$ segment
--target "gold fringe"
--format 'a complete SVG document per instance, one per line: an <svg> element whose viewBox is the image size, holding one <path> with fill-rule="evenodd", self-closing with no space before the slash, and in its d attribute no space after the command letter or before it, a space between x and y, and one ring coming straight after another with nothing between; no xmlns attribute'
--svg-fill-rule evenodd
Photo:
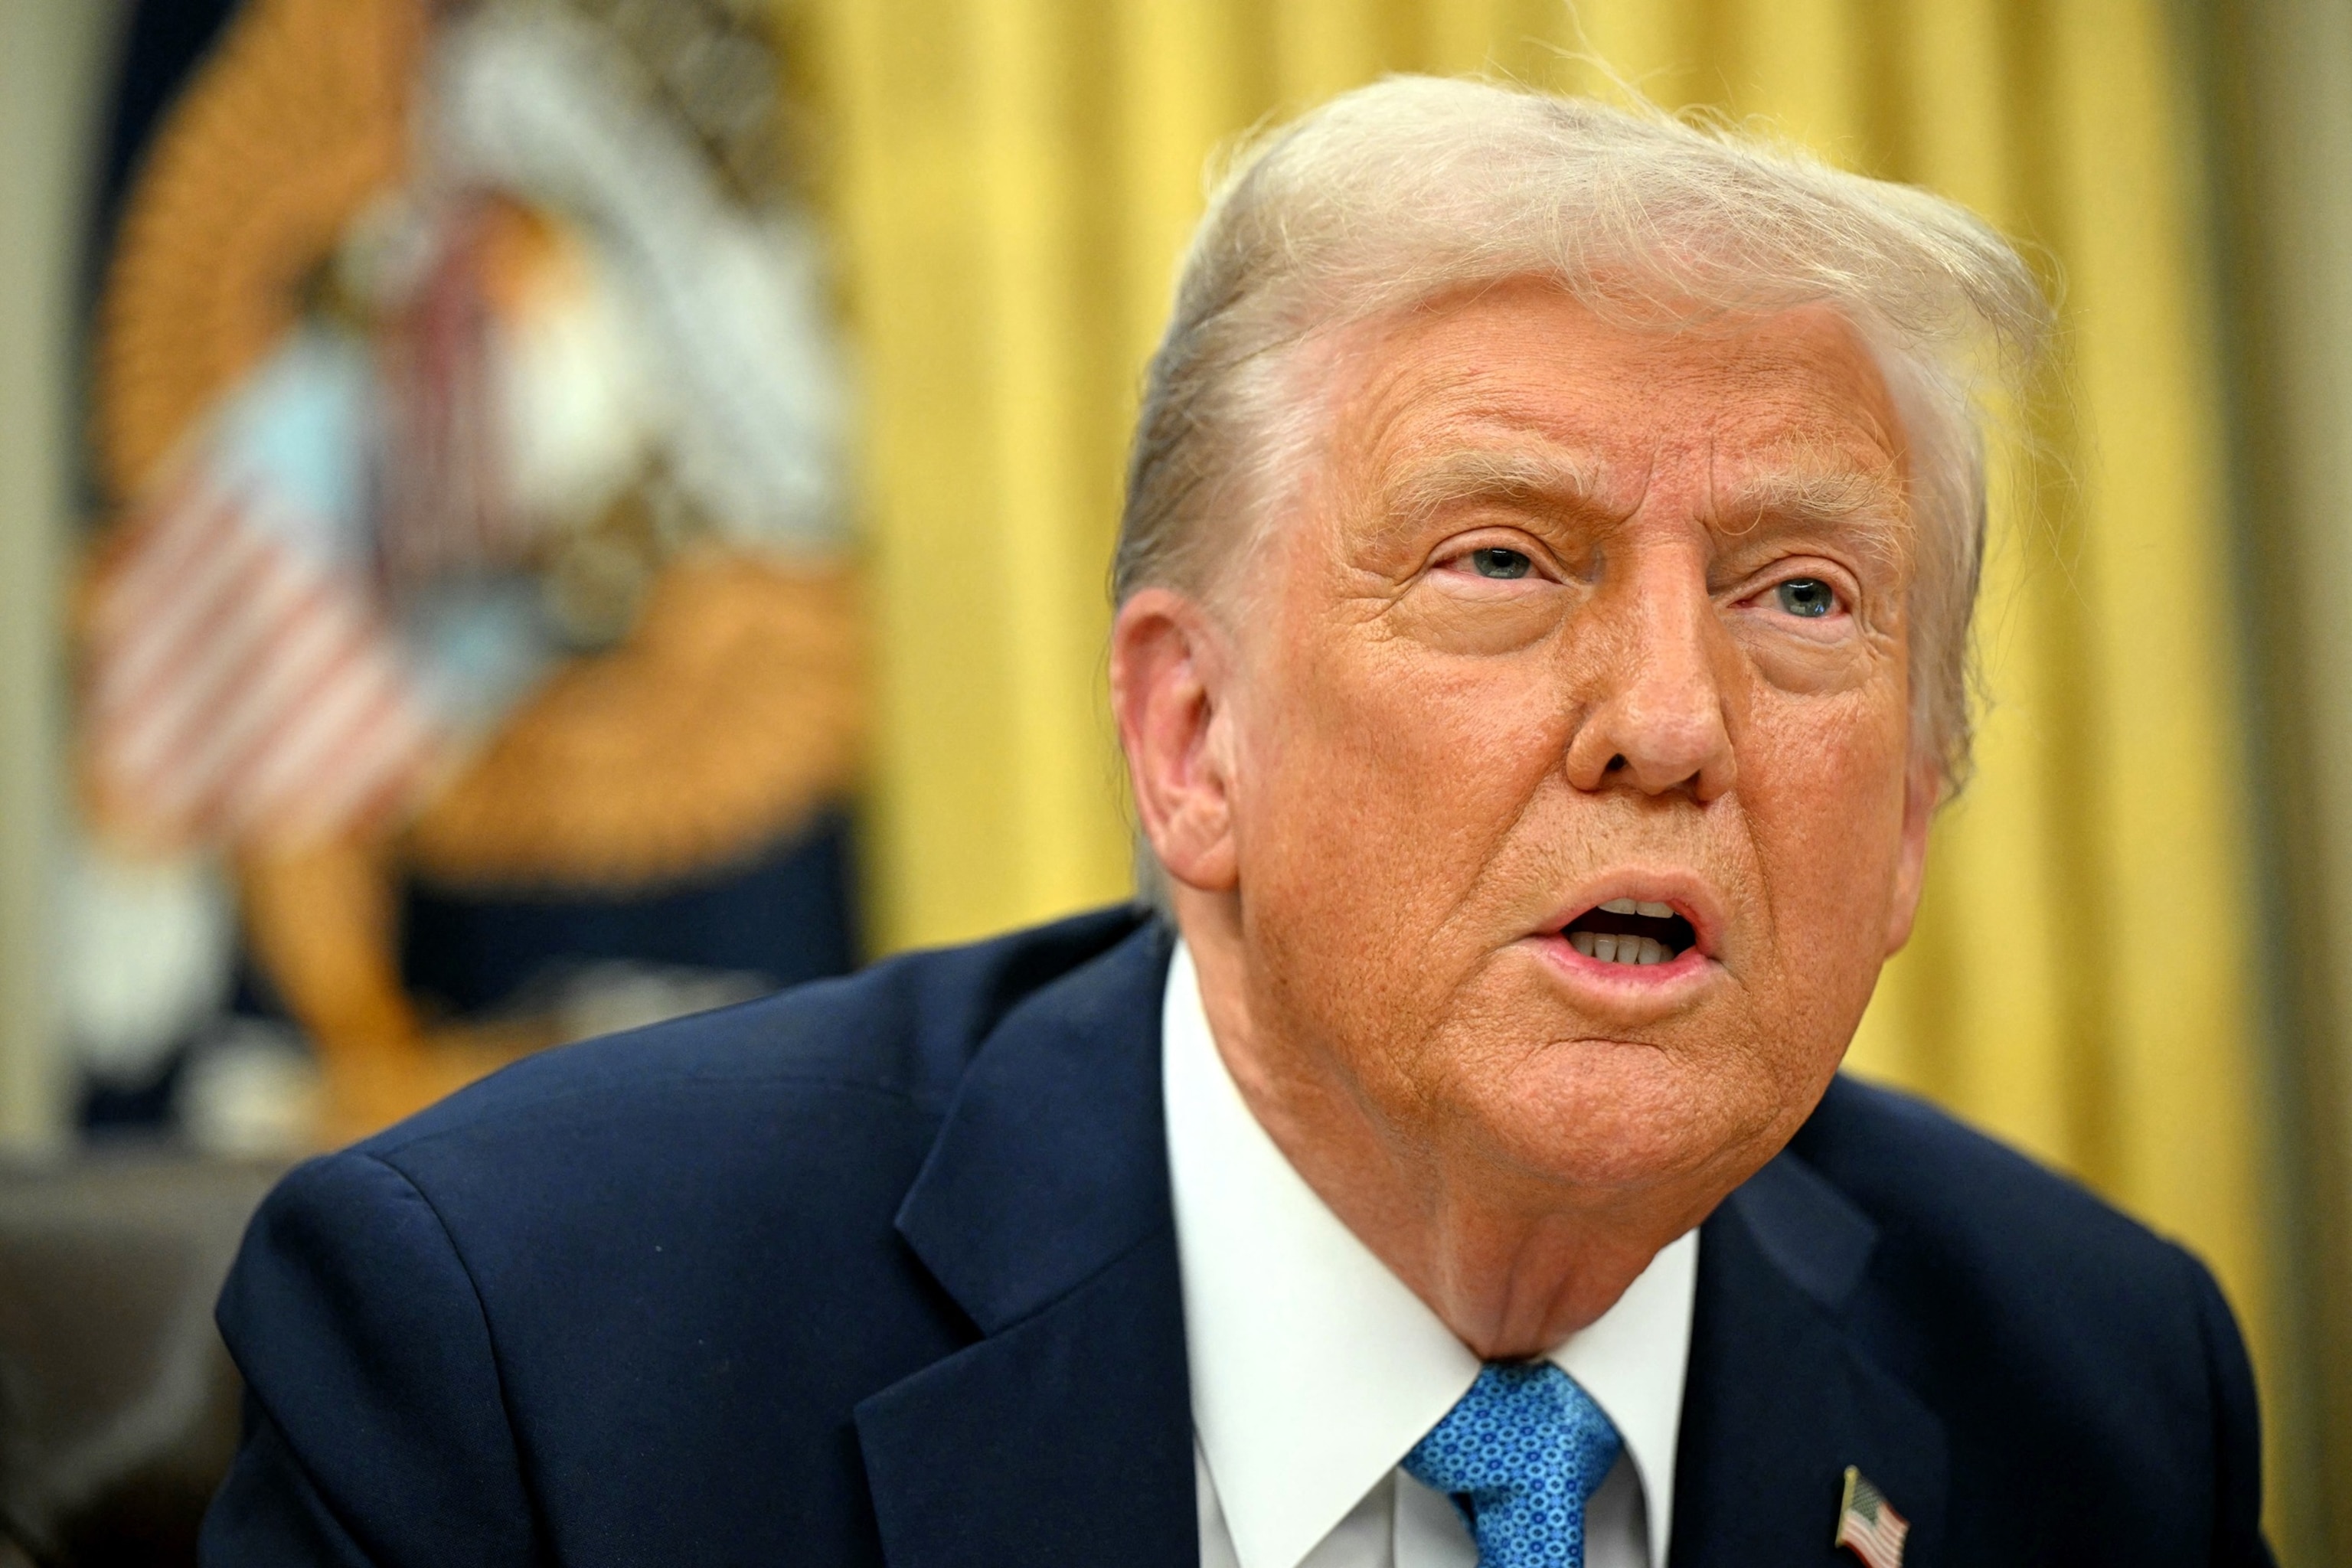
<svg viewBox="0 0 2352 1568"><path fill-rule="evenodd" d="M639 624L621 648L565 666L425 810L402 846L411 865L431 879L458 886L627 890L695 875L747 855L788 832L853 783L866 735L866 687L854 582L841 568L789 567L739 556L694 555L671 563L656 582Z"/></svg>
<svg viewBox="0 0 2352 1568"><path fill-rule="evenodd" d="M226 390L268 353L299 316L309 284L368 202L400 181L407 161L409 98L428 19L420 0L255 0L235 23L173 110L134 186L100 304L94 433L103 477L116 502L128 501L156 472L165 456Z"/></svg>

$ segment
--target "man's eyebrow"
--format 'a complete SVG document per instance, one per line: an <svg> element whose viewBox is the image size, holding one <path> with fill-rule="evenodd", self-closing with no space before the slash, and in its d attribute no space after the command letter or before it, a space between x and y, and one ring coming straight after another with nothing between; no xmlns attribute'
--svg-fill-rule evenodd
<svg viewBox="0 0 2352 1568"><path fill-rule="evenodd" d="M1561 453L1472 449L1455 452L1406 473L1390 488L1391 514L1416 524L1425 521L1447 506L1480 500L1530 503L1559 510L1591 510L1604 490L1599 464Z"/></svg>
<svg viewBox="0 0 2352 1568"><path fill-rule="evenodd" d="M1766 523L1838 525L1876 550L1894 551L1908 534L1908 500L1905 487L1893 473L1853 468L1831 470L1780 470L1749 474L1716 496L1713 508L1719 527L1732 535L1744 534Z"/></svg>

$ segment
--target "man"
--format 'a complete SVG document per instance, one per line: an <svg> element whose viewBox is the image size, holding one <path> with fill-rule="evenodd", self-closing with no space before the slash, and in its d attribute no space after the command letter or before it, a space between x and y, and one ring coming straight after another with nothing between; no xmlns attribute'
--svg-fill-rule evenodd
<svg viewBox="0 0 2352 1568"><path fill-rule="evenodd" d="M1212 203L1146 392L1118 562L1111 687L1139 807L1173 919L1107 912L533 1061L288 1181L257 1218L220 1314L251 1390L247 1443L206 1527L211 1563L1105 1563L1295 1568L1767 1563L2262 1563L2252 1381L2231 1315L2201 1267L2082 1194L1912 1102L1833 1077L1883 960L1908 933L1933 807L1966 762L1965 637L1982 525L1977 384L2031 353L2044 307L2013 253L1952 206L1667 121L1472 83L1402 79L1344 97L1276 138Z"/></svg>

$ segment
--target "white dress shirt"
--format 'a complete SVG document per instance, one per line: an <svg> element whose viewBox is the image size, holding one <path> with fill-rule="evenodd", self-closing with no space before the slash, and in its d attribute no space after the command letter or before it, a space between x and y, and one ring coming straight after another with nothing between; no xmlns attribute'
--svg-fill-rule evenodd
<svg viewBox="0 0 2352 1568"><path fill-rule="evenodd" d="M1178 943L1162 1003L1166 1118L1191 1373L1202 1568L1475 1568L1476 1549L1452 1502L1400 1470L1399 1461L1472 1386L1481 1362L1319 1199L1255 1119L1224 1066L1207 1023L1188 950ZM1549 1352L1608 1415L1623 1439L1622 1454L1587 1508L1586 1568L1664 1568L1696 1280L1697 1234L1669 1244L1604 1316Z"/></svg>

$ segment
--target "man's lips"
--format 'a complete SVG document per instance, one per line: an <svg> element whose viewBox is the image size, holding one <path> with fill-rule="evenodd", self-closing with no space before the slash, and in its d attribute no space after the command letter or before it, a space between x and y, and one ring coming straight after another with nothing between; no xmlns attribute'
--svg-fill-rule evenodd
<svg viewBox="0 0 2352 1568"><path fill-rule="evenodd" d="M1626 868L1595 878L1558 907L1552 919L1528 937L1561 970L1585 982L1641 988L1673 987L1713 968L1722 921L1719 901L1703 880L1686 872Z"/></svg>
<svg viewBox="0 0 2352 1568"><path fill-rule="evenodd" d="M1539 925L1538 934L1558 933L1579 928L1622 927L1657 938L1665 933L1655 922L1681 921L1678 944L1709 957L1717 956L1726 921L1722 901L1706 879L1687 870L1628 867L1593 875L1557 903Z"/></svg>
<svg viewBox="0 0 2352 1568"><path fill-rule="evenodd" d="M1587 987L1601 987L1620 994L1629 992L1646 994L1675 991L1696 983L1720 966L1695 944L1670 957L1631 963L1582 951L1561 931L1538 933L1523 940L1559 972Z"/></svg>

